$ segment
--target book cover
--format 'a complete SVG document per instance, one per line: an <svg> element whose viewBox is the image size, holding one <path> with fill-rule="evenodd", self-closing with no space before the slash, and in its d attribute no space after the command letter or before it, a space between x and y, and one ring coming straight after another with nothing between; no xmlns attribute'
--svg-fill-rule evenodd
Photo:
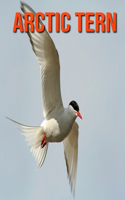
<svg viewBox="0 0 125 200"><path fill-rule="evenodd" d="M53 41L58 52L60 64L60 77L62 101L65 109L73 99L78 103L80 110L83 119L77 118L76 120L79 126L78 149L78 159L77 174L75 192L75 199L94 200L125 200L125 94L125 61L124 50L125 42L124 9L125 3L123 0L119 1L95 0L80 1L62 0L46 1L40 0L36 1L30 0L25 1L36 13L41 12L42 21ZM21 131L17 129L15 125L5 118L5 116L23 124L30 126L39 126L44 119L43 114L42 100L41 77L39 63L34 53L24 25L23 13L20 8L20 2L15 0L8 1L1 1L0 12L1 16L0 49L0 106L1 104L0 121L1 126L0 133L0 158L1 162L0 167L0 199L37 200L41 199L48 200L55 200L74 199L70 191L69 182L67 178L67 172L63 150L62 143L53 143L49 145L47 156L45 162L41 168L36 170L37 164L21 134ZM37 31L42 27L37 27Z"/></svg>

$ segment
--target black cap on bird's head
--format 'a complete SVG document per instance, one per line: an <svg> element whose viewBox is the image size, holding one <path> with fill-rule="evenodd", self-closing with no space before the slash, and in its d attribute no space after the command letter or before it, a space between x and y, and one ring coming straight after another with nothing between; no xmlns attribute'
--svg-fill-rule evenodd
<svg viewBox="0 0 125 200"><path fill-rule="evenodd" d="M68 104L72 106L75 111L77 111L76 114L77 112L77 116L79 116L82 120L82 117L79 111L79 107L76 101L73 100Z"/></svg>
<svg viewBox="0 0 125 200"><path fill-rule="evenodd" d="M68 104L71 105L74 109L75 110L78 112L79 112L79 107L76 101L72 100L74 101L72 101Z"/></svg>

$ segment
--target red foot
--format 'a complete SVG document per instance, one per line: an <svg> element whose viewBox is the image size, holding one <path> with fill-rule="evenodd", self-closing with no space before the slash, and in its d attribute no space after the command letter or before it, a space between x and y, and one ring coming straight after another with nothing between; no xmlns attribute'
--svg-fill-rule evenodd
<svg viewBox="0 0 125 200"><path fill-rule="evenodd" d="M46 144L46 142L44 142L42 146L41 144L41 148L45 148L44 147Z"/></svg>
<svg viewBox="0 0 125 200"><path fill-rule="evenodd" d="M45 140L46 138L46 134L45 134L43 139L41 143L41 147L43 148L46 144Z"/></svg>

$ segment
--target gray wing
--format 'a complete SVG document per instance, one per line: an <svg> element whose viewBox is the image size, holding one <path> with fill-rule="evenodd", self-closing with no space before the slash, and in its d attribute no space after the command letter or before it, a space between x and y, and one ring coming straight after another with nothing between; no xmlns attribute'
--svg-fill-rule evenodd
<svg viewBox="0 0 125 200"><path fill-rule="evenodd" d="M75 121L72 128L72 129L69 135L65 138L63 142L63 146L65 158L67 168L68 178L69 176L69 181L71 185L71 192L72 190L74 195L75 193L75 189L76 177L77 167L78 151L78 125Z"/></svg>
<svg viewBox="0 0 125 200"><path fill-rule="evenodd" d="M31 45L34 52L35 53L39 63L41 72L42 92L42 93L43 113L45 118L46 118L48 114L55 110L57 110L63 106L61 95L60 86L60 69L59 58L58 53L53 42L51 38L46 30L44 32L40 33L36 32L35 27L34 29L34 33L31 32L29 28L28 37L29 35ZM27 12L33 13L35 20L35 17L36 13L26 4L21 2L21 8L24 13ZM39 20L39 27L41 26L42 22L43 21Z"/></svg>

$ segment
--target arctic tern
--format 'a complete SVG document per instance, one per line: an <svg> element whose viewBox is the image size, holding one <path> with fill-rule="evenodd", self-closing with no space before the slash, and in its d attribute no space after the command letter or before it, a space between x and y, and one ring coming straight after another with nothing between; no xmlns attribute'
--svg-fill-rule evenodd
<svg viewBox="0 0 125 200"><path fill-rule="evenodd" d="M24 132L22 134L27 138L25 139L28 143L28 146L31 147L31 151L36 159L37 161L37 167L40 168L44 162L47 152L49 142L63 142L63 146L66 163L69 180L73 193L75 192L76 174L77 169L78 147L78 125L75 121L78 115L82 120L82 117L79 111L79 106L74 100L70 102L67 108L63 107L60 88L60 66L58 53L54 44L46 29L43 33L39 33L35 31L32 33L29 29L28 34L32 48L38 60L40 67L41 72L42 92L43 114L45 119L40 126L36 127L30 126L26 126L15 121L9 118L12 121L18 125L20 130ZM24 13L27 12L33 13L35 18L35 13L33 9L25 3L21 3L21 9ZM39 28L42 24L42 21L39 19Z"/></svg>

